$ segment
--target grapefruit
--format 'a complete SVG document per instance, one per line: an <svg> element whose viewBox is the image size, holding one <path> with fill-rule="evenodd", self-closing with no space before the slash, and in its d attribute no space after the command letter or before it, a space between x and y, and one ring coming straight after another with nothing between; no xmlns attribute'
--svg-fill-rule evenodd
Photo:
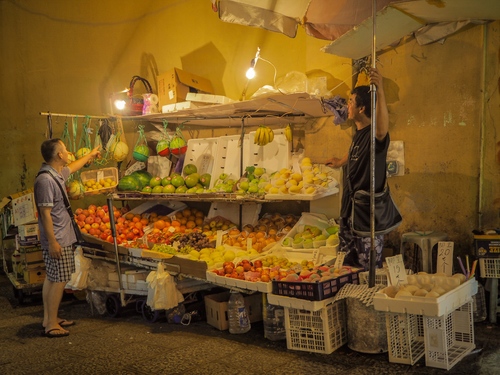
<svg viewBox="0 0 500 375"><path fill-rule="evenodd" d="M199 180L199 174L195 172L193 173L188 175L185 179L185 185L190 188L195 187L197 184Z"/></svg>
<svg viewBox="0 0 500 375"><path fill-rule="evenodd" d="M183 169L184 175L186 175L187 176L197 172L197 167L193 164L186 164Z"/></svg>
<svg viewBox="0 0 500 375"><path fill-rule="evenodd" d="M180 175L176 175L172 177L171 184L177 188L181 186L185 186L185 182L183 177Z"/></svg>

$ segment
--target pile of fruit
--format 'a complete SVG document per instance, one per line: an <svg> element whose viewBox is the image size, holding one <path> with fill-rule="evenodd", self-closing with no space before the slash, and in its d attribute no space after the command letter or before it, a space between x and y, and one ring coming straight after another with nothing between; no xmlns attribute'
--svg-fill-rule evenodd
<svg viewBox="0 0 500 375"><path fill-rule="evenodd" d="M252 261L244 259L236 263L229 261L225 261L221 268L214 269L210 271L219 276L228 277L250 281L260 281L264 282L275 281L314 283L325 281L348 274L360 271L360 269L345 266L337 269L333 266L315 266L312 261L304 260L299 263L290 261L285 257L279 257L275 255L270 255Z"/></svg>
<svg viewBox="0 0 500 375"><path fill-rule="evenodd" d="M223 238L223 243L228 246L243 249L251 248L260 253L268 246L280 240L284 235L289 232L298 220L293 214L284 216L277 214L267 215L260 219L255 226L248 224L243 227L241 231L235 228L228 231Z"/></svg>
<svg viewBox="0 0 500 375"><path fill-rule="evenodd" d="M389 286L380 291L391 298L407 297L410 296L432 298L437 298L446 293L459 286L467 280L465 275L461 273L457 273L452 276L448 276L443 273L429 274L425 272L420 272L416 275L408 275L407 278L408 284L397 286Z"/></svg>
<svg viewBox="0 0 500 375"><path fill-rule="evenodd" d="M323 230L316 226L310 225L304 225L304 227L292 236L288 236L283 239L282 245L286 247L301 248L316 248L327 245L332 246L337 245L339 241L338 234L338 226L332 226Z"/></svg>
<svg viewBox="0 0 500 375"><path fill-rule="evenodd" d="M107 205L102 206L89 205L87 209L80 208L76 209L74 215L75 220L82 233L88 234L104 241L113 242L113 238L111 234L110 213ZM113 215L115 222L122 217L123 212L114 207L113 208Z"/></svg>
<svg viewBox="0 0 500 375"><path fill-rule="evenodd" d="M108 178L97 181L93 179L87 180L83 185L85 193L86 192L90 192L102 189L105 189L113 187L117 185L117 181L116 181L112 178Z"/></svg>
<svg viewBox="0 0 500 375"><path fill-rule="evenodd" d="M333 185L338 184L332 175L333 171L325 166L317 164L313 164L309 158L305 157L301 160L300 171L284 168L271 175L269 180L264 188L267 194L305 194L312 195L323 191Z"/></svg>

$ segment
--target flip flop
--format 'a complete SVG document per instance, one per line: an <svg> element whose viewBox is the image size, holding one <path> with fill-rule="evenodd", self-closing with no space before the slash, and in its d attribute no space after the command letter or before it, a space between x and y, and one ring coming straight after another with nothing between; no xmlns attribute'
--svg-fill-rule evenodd
<svg viewBox="0 0 500 375"><path fill-rule="evenodd" d="M62 328L72 326L76 324L76 322L75 321L71 321L66 319L61 319L59 322L59 324ZM43 326L42 324L42 328L46 328Z"/></svg>
<svg viewBox="0 0 500 375"><path fill-rule="evenodd" d="M60 326L63 327L67 327L72 326L76 324L75 321L65 320L67 319L62 319L59 323Z"/></svg>
<svg viewBox="0 0 500 375"><path fill-rule="evenodd" d="M42 336L50 338L54 338L61 337L69 336L69 332L64 332L57 328L55 328L46 332L44 331L42 332ZM61 333L53 333L57 331Z"/></svg>

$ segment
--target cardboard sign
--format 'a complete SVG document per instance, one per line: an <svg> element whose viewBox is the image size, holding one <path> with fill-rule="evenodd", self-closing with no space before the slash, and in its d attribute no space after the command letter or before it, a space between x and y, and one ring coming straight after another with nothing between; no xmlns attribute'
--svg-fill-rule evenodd
<svg viewBox="0 0 500 375"><path fill-rule="evenodd" d="M403 260L402 253L392 257L386 257L386 262L388 266L391 285L395 285L394 286L407 284L407 276Z"/></svg>
<svg viewBox="0 0 500 375"><path fill-rule="evenodd" d="M452 276L453 270L453 255L454 243L446 241L440 241L438 243L437 264L436 268L436 272L444 273L448 276Z"/></svg>

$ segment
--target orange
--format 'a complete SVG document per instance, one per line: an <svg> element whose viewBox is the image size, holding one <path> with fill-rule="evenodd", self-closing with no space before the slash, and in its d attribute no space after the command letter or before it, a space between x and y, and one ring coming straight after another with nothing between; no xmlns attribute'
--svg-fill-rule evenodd
<svg viewBox="0 0 500 375"><path fill-rule="evenodd" d="M196 223L194 221L190 220L186 222L186 228L191 229L193 229L196 225Z"/></svg>
<svg viewBox="0 0 500 375"><path fill-rule="evenodd" d="M134 216L134 214L129 212L129 214L128 212L125 216L125 219L130 220L132 220Z"/></svg>
<svg viewBox="0 0 500 375"><path fill-rule="evenodd" d="M154 228L161 229L165 228L166 224L164 220L158 219L154 224Z"/></svg>
<svg viewBox="0 0 500 375"><path fill-rule="evenodd" d="M180 227L181 223L177 220L173 220L171 223L171 226L178 227Z"/></svg>
<svg viewBox="0 0 500 375"><path fill-rule="evenodd" d="M149 219L145 218L142 218L140 221L143 225L144 226L148 225L149 223Z"/></svg>

